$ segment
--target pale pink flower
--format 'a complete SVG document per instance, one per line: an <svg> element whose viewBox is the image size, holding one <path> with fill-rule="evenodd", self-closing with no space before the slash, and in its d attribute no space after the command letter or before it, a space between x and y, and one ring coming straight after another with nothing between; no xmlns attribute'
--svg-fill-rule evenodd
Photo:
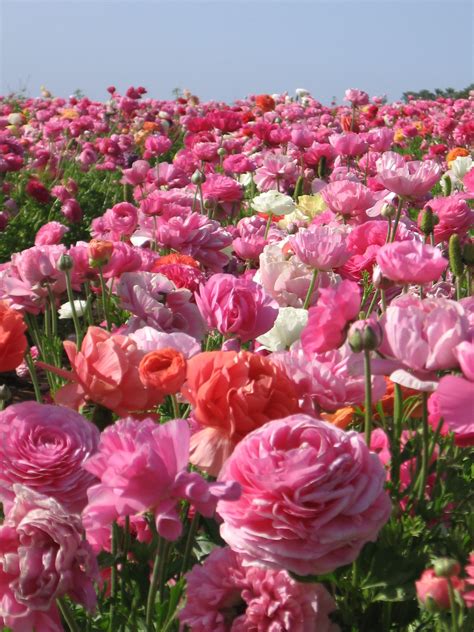
<svg viewBox="0 0 474 632"><path fill-rule="evenodd" d="M281 192L285 192L296 183L299 173L298 167L296 161L287 156L277 154L273 155L269 154L264 160L262 166L257 169L255 173L254 179L259 191L265 192L271 190L277 190Z"/></svg>
<svg viewBox="0 0 474 632"><path fill-rule="evenodd" d="M233 550L243 555L247 562L291 571L300 575L328 573L355 560L366 542L375 540L379 531L389 518L391 507L388 494L384 490L385 472L377 456L371 453L358 433L343 431L332 425L305 415L296 415L279 420L271 421L248 435L239 443L223 467L218 480L239 482L243 490L240 499L232 503L221 501L218 505L218 512L223 520L221 535Z"/></svg>
<svg viewBox="0 0 474 632"><path fill-rule="evenodd" d="M364 91L356 89L347 89L344 96L345 100L356 106L361 106L369 104L369 95Z"/></svg>
<svg viewBox="0 0 474 632"><path fill-rule="evenodd" d="M337 154L345 156L358 156L364 154L368 148L368 143L362 136L354 132L345 132L347 133L334 134L329 137L329 142L334 148Z"/></svg>
<svg viewBox="0 0 474 632"><path fill-rule="evenodd" d="M405 240L386 244L379 249L376 256L376 261L380 268L383 276L399 284L424 284L438 280L448 265L448 260L444 257L439 249L430 245L414 240Z"/></svg>
<svg viewBox="0 0 474 632"><path fill-rule="evenodd" d="M345 231L331 226L322 226L312 225L306 229L300 229L298 233L289 240L291 247L300 261L313 268L323 271L327 271L341 266L350 258L351 254L347 247L347 235Z"/></svg>
<svg viewBox="0 0 474 632"><path fill-rule="evenodd" d="M67 227L60 223L55 221L51 221L43 225L36 234L35 239L35 246L54 245L59 244L64 236L69 230Z"/></svg>
<svg viewBox="0 0 474 632"><path fill-rule="evenodd" d="M341 215L354 217L365 216L365 211L374 205L375 201L371 191L361 183L355 182L348 180L339 180L328 184L321 192L322 197L331 210L336 213L340 213Z"/></svg>
<svg viewBox="0 0 474 632"><path fill-rule="evenodd" d="M145 160L137 160L133 163L131 168L122 170L123 175L120 181L122 184L126 184L130 185L135 186L144 182L146 178L147 174L150 169L150 164Z"/></svg>
<svg viewBox="0 0 474 632"><path fill-rule="evenodd" d="M474 382L457 376L448 375L442 377L435 392L430 397L428 402L429 416L429 421L434 431L438 428L442 419L442 423L440 431L443 436L451 431L454 435L455 444L461 447L467 447L474 446L474 420L472 412L474 397Z"/></svg>
<svg viewBox="0 0 474 632"><path fill-rule="evenodd" d="M408 197L420 198L427 194L438 181L441 175L441 167L435 162L430 160L422 161L410 161L406 162L400 154L388 151L384 153L377 163L378 178L387 189L401 196Z"/></svg>
<svg viewBox="0 0 474 632"><path fill-rule="evenodd" d="M187 585L186 604L179 614L180 621L194 632L245 632L251 630L273 630L280 632L327 632L336 631L337 626L333 627L328 617L335 607L333 600L322 584L295 582L286 571L244 565L242 557L227 547L214 549L202 565L196 564L186 576Z"/></svg>

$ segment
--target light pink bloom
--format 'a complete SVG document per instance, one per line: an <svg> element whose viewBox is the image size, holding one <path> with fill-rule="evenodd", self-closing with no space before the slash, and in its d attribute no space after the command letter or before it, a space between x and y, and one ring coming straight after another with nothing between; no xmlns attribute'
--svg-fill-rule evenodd
<svg viewBox="0 0 474 632"><path fill-rule="evenodd" d="M202 566L197 563L186 576L187 587L185 607L178 613L181 623L188 626L194 632L245 632L251 630L273 630L280 632L327 632L336 631L337 626L333 627L328 617L335 607L333 600L322 584L297 582L290 577L286 571L244 565L241 557L227 547L214 549Z"/></svg>
<svg viewBox="0 0 474 632"><path fill-rule="evenodd" d="M129 338L135 341L139 349L147 353L158 350L168 348L172 348L182 353L187 359L201 352L201 345L197 342L195 338L182 332L178 332L170 333L158 331L153 327L145 326L129 334Z"/></svg>
<svg viewBox="0 0 474 632"><path fill-rule="evenodd" d="M464 375L470 381L474 382L474 342L465 341L455 347L454 354L458 360L459 364Z"/></svg>
<svg viewBox="0 0 474 632"><path fill-rule="evenodd" d="M300 230L289 242L293 250L299 259L307 265L318 270L327 271L342 266L349 258L351 254L347 247L346 232L335 227L311 225L309 228Z"/></svg>
<svg viewBox="0 0 474 632"><path fill-rule="evenodd" d="M388 151L384 153L377 163L378 178L387 189L401 196L418 198L422 197L429 192L432 187L437 183L441 175L441 167L435 162L430 160L422 161L410 161L406 162L400 154Z"/></svg>
<svg viewBox="0 0 474 632"><path fill-rule="evenodd" d="M14 485L15 501L0 530L0 583L2 587L2 606L0 621L14 630L24 631L33 629L44 632L59 631L63 627L56 625L58 619L55 603L56 598L67 595L90 610L95 606L96 598L93 582L98 576L97 563L89 545L83 538L83 530L80 517L70 513L54 499L38 493L21 485ZM43 616L35 617L42 612Z"/></svg>
<svg viewBox="0 0 474 632"><path fill-rule="evenodd" d="M262 286L248 279L235 277L229 274L214 274L199 290L195 296L196 302L203 317L211 329L216 329L223 334L232 334L238 336L244 342L254 339L271 329L278 315L278 303L267 294Z"/></svg>
<svg viewBox="0 0 474 632"><path fill-rule="evenodd" d="M328 184L321 192L323 198L326 203L333 212L346 216L356 217L360 216L364 217L366 210L374 205L375 200L370 190L362 184L348 180L339 180Z"/></svg>
<svg viewBox="0 0 474 632"><path fill-rule="evenodd" d="M223 467L218 480L239 482L243 490L240 499L232 503L221 501L218 505L218 513L222 518L221 535L233 550L244 555L250 565L256 560L261 564L274 568L285 569L301 575L330 572L355 560L365 543L376 539L378 532L389 518L391 506L388 494L384 490L385 472L377 456L371 453L358 433L343 431L332 425L305 415L295 415L279 420L271 421L248 435L239 443Z"/></svg>
<svg viewBox="0 0 474 632"><path fill-rule="evenodd" d="M448 260L442 256L441 251L436 247L413 240L404 240L383 245L377 252L376 261L380 268L383 276L399 284L424 284L438 280L448 265Z"/></svg>
<svg viewBox="0 0 474 632"><path fill-rule="evenodd" d="M120 181L123 184L127 184L135 186L144 182L146 178L147 174L150 169L150 164L145 160L138 160L133 163L131 168L122 170L123 175Z"/></svg>
<svg viewBox="0 0 474 632"><path fill-rule="evenodd" d="M347 89L344 96L345 100L350 102L356 106L361 106L369 104L369 95L364 91L356 89Z"/></svg>
<svg viewBox="0 0 474 632"><path fill-rule="evenodd" d="M315 305L309 309L309 316L307 325L301 334L301 340L304 351L309 356L315 353L322 353L338 347L344 342L347 326L350 321L356 319L360 309L360 290L356 282L345 280L335 287L322 288L318 299Z"/></svg>
<svg viewBox="0 0 474 632"><path fill-rule="evenodd" d="M254 178L256 184L259 190L263 192L271 190L277 190L281 192L287 192L290 186L296 183L298 176L298 167L296 161L287 156L281 155L273 155L269 154L263 161L263 165L256 170Z"/></svg>
<svg viewBox="0 0 474 632"><path fill-rule="evenodd" d="M35 237L35 246L54 245L59 244L64 236L69 230L65 225L55 221L44 224L38 231Z"/></svg>
<svg viewBox="0 0 474 632"><path fill-rule="evenodd" d="M359 156L366 152L368 148L368 142L360 135L353 132L346 132L348 133L334 134L329 137L329 142L334 148L337 154L345 156Z"/></svg>
<svg viewBox="0 0 474 632"><path fill-rule="evenodd" d="M89 488L89 504L83 512L84 525L91 534L91 543L99 542L104 529L110 530L113 520L120 516L141 514L147 511L153 511L158 534L170 540L176 540L182 532L182 524L178 510L180 500L187 500L193 504L197 511L208 517L212 516L219 497L234 501L240 494L240 487L232 482L209 483L196 472L188 472L190 440L190 431L187 421L176 419L162 425L156 424L151 418L139 421L129 418L117 422L102 433L98 451L85 465L85 469L100 479L100 483Z"/></svg>

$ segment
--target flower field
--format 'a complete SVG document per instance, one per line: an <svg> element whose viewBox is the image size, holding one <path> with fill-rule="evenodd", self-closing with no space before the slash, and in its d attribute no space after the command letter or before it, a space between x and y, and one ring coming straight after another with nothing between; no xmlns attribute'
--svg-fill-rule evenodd
<svg viewBox="0 0 474 632"><path fill-rule="evenodd" d="M111 85L104 103L78 97L0 97L0 539L0 625L14 632L338 632L469 632L474 628L473 455L474 437L474 299L472 295L474 204L474 97L391 102L348 88L342 105L324 105L302 88L293 95L254 95L231 104L203 101L186 91L173 100L155 100L140 86L121 94Z"/></svg>

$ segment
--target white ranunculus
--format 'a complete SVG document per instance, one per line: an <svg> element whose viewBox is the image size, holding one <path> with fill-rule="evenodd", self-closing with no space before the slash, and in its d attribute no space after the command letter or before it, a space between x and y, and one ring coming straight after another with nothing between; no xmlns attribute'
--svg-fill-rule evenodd
<svg viewBox="0 0 474 632"><path fill-rule="evenodd" d="M240 183L244 186L248 186L252 183L253 179L253 176L251 172L245 172L247 173L240 174L238 178L237 178Z"/></svg>
<svg viewBox="0 0 474 632"><path fill-rule="evenodd" d="M310 93L307 89L301 88L297 88L295 91L297 97L302 98L310 95Z"/></svg>
<svg viewBox="0 0 474 632"><path fill-rule="evenodd" d="M295 205L293 200L290 196L281 193L276 190L270 190L255 197L252 202L253 208L258 212L277 215L285 215L291 213L295 210Z"/></svg>
<svg viewBox="0 0 474 632"><path fill-rule="evenodd" d="M458 179L462 180L465 175L473 168L473 159L469 156L458 156L455 160L450 163L450 170Z"/></svg>
<svg viewBox="0 0 474 632"><path fill-rule="evenodd" d="M72 319L72 308L70 302L67 302L60 306L58 311L59 319ZM87 302L83 300L75 300L74 303L75 310L78 316L82 316L84 314L87 304Z"/></svg>
<svg viewBox="0 0 474 632"><path fill-rule="evenodd" d="M287 349L291 344L299 339L302 331L307 324L308 316L308 311L302 308L286 307L282 307L271 330L257 338L257 341L268 350L273 352Z"/></svg>
<svg viewBox="0 0 474 632"><path fill-rule="evenodd" d="M24 121L24 117L22 113L15 112L8 115L7 120L9 124L17 127L22 125Z"/></svg>

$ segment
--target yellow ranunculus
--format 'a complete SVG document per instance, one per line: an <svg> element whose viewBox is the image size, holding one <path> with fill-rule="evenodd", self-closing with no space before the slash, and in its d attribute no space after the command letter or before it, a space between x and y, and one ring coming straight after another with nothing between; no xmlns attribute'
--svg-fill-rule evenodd
<svg viewBox="0 0 474 632"><path fill-rule="evenodd" d="M297 209L301 211L311 219L325 211L327 208L326 204L320 193L313 195L308 195L298 196Z"/></svg>

